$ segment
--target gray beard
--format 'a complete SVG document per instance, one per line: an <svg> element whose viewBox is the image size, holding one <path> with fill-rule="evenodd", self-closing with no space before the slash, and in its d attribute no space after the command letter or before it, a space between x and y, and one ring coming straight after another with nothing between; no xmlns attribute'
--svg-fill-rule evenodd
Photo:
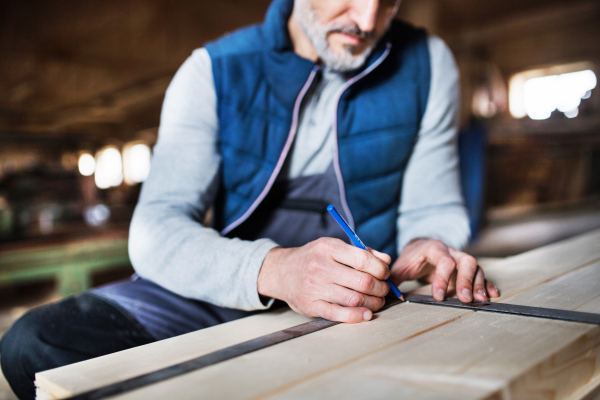
<svg viewBox="0 0 600 400"><path fill-rule="evenodd" d="M374 40L371 45L363 50L360 54L352 54L356 46L346 45L340 54L334 52L329 45L327 38L329 33L334 32L341 32L356 35L368 36L373 34L363 32L354 24L338 24L322 25L316 12L312 7L310 0L296 0L294 6L294 13L301 27L314 47L321 60L333 70L341 72L355 70L363 65L375 46L376 42Z"/></svg>

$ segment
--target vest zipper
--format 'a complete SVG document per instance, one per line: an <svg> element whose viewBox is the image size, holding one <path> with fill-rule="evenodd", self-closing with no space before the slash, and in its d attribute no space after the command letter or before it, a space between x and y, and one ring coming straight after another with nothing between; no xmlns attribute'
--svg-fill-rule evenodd
<svg viewBox="0 0 600 400"><path fill-rule="evenodd" d="M220 234L224 236L249 218L249 217L264 199L271 188L279 172L282 167L286 157L292 144L297 131L299 114L301 103L306 93L312 84L315 76L320 67L317 65L312 70L307 80L296 99L293 112L292 124L289 132L288 137L274 170L269 179L264 189L244 214L221 231Z"/></svg>
<svg viewBox="0 0 600 400"><path fill-rule="evenodd" d="M362 72L354 77L348 80L340 90L337 97L335 109L334 124L333 128L335 133L334 148L334 167L339 188L341 201L343 210L346 215L347 222L354 231L355 229L355 223L347 202L345 192L345 187L339 161L338 132L338 109L341 98L345 91L352 85L374 70L377 67L387 58L391 50L391 43L387 43L386 51L370 66Z"/></svg>

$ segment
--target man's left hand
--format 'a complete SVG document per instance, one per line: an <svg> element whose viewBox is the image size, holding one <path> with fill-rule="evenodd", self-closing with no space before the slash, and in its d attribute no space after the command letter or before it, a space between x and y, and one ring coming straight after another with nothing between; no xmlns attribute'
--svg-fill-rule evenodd
<svg viewBox="0 0 600 400"><path fill-rule="evenodd" d="M418 279L432 283L432 293L434 298L439 301L444 300L449 286L455 285L458 299L463 302L470 302L474 299L481 301L488 301L490 297L499 297L499 293L495 285L486 281L482 268L478 266L474 257L446 245L442 241L426 239L417 239L406 246L399 257L393 265L391 271L391 279L396 285L404 281Z"/></svg>

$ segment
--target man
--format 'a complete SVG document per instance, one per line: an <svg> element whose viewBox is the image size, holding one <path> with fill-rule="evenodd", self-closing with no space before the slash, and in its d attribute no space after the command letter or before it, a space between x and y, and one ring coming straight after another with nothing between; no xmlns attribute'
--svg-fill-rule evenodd
<svg viewBox="0 0 600 400"><path fill-rule="evenodd" d="M442 300L454 280L459 300L467 302L499 296L495 287L485 282L483 272L472 257L457 250L468 241L468 222L460 194L455 143L457 127L458 77L452 56L442 41L394 19L400 0L295 0L274 0L263 24L244 29L195 51L176 74L166 94L152 168L133 217L130 235L130 256L138 276L131 281L109 285L53 305L33 310L17 322L1 342L2 370L20 398L33 398L33 373L229 321L270 307L279 299L301 314L350 323L368 321L383 305L390 286L384 281L389 275L396 284L413 278L432 282L434 298ZM324 209L333 203L365 242L374 248L369 253L351 246L342 231ZM200 224L210 207L214 207L211 229Z"/></svg>

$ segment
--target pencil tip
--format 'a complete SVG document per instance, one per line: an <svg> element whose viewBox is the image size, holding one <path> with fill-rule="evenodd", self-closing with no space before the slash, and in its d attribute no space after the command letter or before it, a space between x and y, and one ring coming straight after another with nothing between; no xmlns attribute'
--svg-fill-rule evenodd
<svg viewBox="0 0 600 400"><path fill-rule="evenodd" d="M400 299L401 301L405 301L403 294L402 296L401 294Z"/></svg>

